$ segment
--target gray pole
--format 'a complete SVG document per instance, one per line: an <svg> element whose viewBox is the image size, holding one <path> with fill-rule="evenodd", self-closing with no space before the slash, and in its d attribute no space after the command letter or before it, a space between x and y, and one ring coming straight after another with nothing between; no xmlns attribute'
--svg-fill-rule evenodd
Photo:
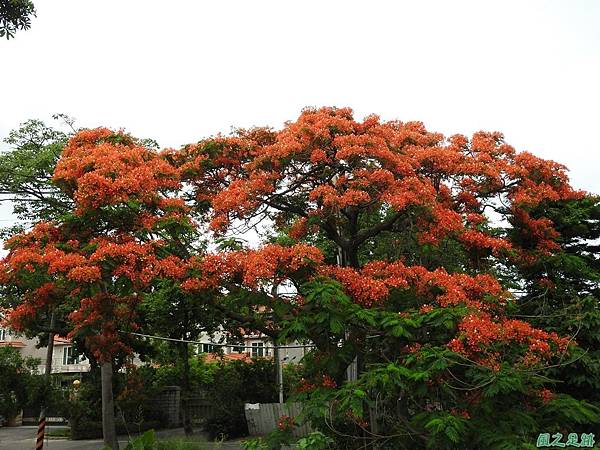
<svg viewBox="0 0 600 450"><path fill-rule="evenodd" d="M280 353L280 349L275 339L273 339L273 353L275 369L275 379L278 390L279 403L281 404L284 403L283 388L283 377L281 363ZM271 289L271 296L276 299L278 295L278 286L274 283Z"/></svg>
<svg viewBox="0 0 600 450"><path fill-rule="evenodd" d="M279 403L281 404L284 403L284 395L283 378L283 374L280 355L280 349L278 345L274 345L274 360L275 366L276 384L278 388Z"/></svg>

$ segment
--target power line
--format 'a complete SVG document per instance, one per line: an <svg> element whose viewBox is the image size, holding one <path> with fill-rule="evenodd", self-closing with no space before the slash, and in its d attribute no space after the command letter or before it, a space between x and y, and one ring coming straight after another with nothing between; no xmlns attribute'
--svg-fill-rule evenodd
<svg viewBox="0 0 600 450"><path fill-rule="evenodd" d="M171 338L160 336L151 335L133 332L128 332L119 330L119 332L132 335L148 338L167 341L176 342L180 342L203 345L210 345L216 347L226 347L239 348L252 349L257 347L255 346L251 346L232 344L222 344L210 342L206 342L190 340ZM305 343L304 345L294 345L272 346L265 346L261 348L267 349L274 348L284 349L295 348L312 348L316 346Z"/></svg>

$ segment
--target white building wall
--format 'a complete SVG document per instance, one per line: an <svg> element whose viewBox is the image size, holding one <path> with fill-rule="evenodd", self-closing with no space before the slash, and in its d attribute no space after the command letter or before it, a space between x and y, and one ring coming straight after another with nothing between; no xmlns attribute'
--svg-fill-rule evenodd
<svg viewBox="0 0 600 450"><path fill-rule="evenodd" d="M39 340L35 339L29 339L23 336L20 336L4 328L0 333L0 337L5 338L0 341L0 346L13 346L17 348L23 357L32 357L41 360L38 369L38 373L44 373L47 354L47 347L38 347ZM54 345L52 363L52 373L78 373L90 371L90 365L88 360L82 357L75 359L65 358L65 349L73 346L66 342L55 342Z"/></svg>
<svg viewBox="0 0 600 450"><path fill-rule="evenodd" d="M251 334L243 336L243 341L238 344L245 347L242 352L237 351L234 344L228 345L221 347L224 354L237 353L246 353L250 356L254 356L273 357L273 344L270 338L259 334ZM288 343L289 349L285 345L280 347L280 356L283 363L299 363L306 352L310 351L310 346L302 347L296 342ZM219 332L212 335L206 334L202 334L199 339L200 342L206 342L218 344L231 344L227 340L226 333ZM198 352L206 352L201 345L198 345ZM262 344L262 356L261 349L256 344Z"/></svg>

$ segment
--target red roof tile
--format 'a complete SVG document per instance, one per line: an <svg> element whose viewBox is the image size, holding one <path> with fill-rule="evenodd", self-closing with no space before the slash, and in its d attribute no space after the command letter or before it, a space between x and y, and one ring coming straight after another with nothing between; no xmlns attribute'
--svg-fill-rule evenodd
<svg viewBox="0 0 600 450"><path fill-rule="evenodd" d="M217 353L206 353L205 356L205 362L211 362L223 360L240 360L244 361L249 362L251 361L251 357L246 353L231 353L222 355Z"/></svg>
<svg viewBox="0 0 600 450"><path fill-rule="evenodd" d="M0 347L4 347L9 346L18 348L22 348L26 346L23 342L19 341L0 341Z"/></svg>

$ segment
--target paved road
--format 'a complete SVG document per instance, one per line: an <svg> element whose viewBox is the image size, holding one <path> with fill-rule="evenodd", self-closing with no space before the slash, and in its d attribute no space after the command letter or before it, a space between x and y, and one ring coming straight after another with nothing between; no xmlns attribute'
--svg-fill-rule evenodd
<svg viewBox="0 0 600 450"><path fill-rule="evenodd" d="M33 426L23 426L19 427L0 427L0 450L34 450L35 446L35 436L37 427ZM51 439L44 443L44 450L98 450L103 448L102 440L82 440L74 441L63 439ZM205 445L206 450L241 450L243 448L239 442L226 442L219 444L207 442ZM157 435L162 437L183 435L183 429L158 430ZM118 438L122 448L125 447L127 440L126 436ZM55 429L59 428L57 425L50 428Z"/></svg>

